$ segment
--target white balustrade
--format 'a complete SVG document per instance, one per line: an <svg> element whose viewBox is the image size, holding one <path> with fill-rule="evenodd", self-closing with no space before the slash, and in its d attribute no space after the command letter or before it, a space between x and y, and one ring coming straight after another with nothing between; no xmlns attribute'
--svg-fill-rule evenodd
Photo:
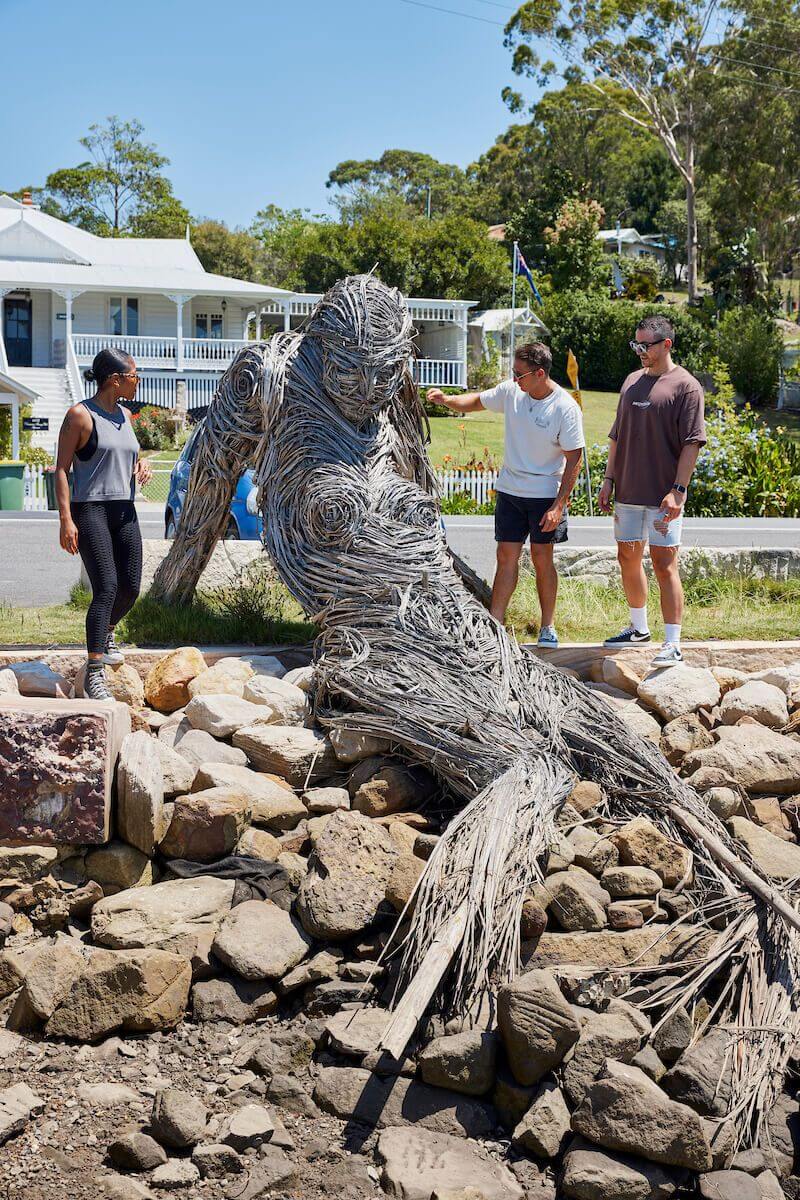
<svg viewBox="0 0 800 1200"><path fill-rule="evenodd" d="M196 338L189 339L184 338L183 343L184 363L199 368L207 367L211 369L217 369L229 365L238 351L250 342L240 339Z"/></svg>
<svg viewBox="0 0 800 1200"><path fill-rule="evenodd" d="M73 333L73 342L76 355L79 360L91 361L97 353L106 348L117 348L131 355L138 366L170 364L175 362L177 355L177 337L141 336Z"/></svg>
<svg viewBox="0 0 800 1200"><path fill-rule="evenodd" d="M26 464L23 475L24 489L23 511L45 511L47 507L47 497L44 467L38 465Z"/></svg>
<svg viewBox="0 0 800 1200"><path fill-rule="evenodd" d="M464 375L464 364L458 360L444 359L443 360L421 358L413 360L412 367L412 373L417 383L421 386L442 386L461 387L465 386Z"/></svg>

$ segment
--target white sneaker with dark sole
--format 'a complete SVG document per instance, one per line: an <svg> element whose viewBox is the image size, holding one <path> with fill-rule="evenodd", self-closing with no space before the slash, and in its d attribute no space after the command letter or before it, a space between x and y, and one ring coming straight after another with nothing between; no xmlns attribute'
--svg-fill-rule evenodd
<svg viewBox="0 0 800 1200"><path fill-rule="evenodd" d="M649 631L643 633L636 630L630 625L618 634L606 639L603 644L606 647L623 647L631 645L637 645L649 643L651 639Z"/></svg>
<svg viewBox="0 0 800 1200"><path fill-rule="evenodd" d="M116 643L114 632L109 632L106 641L104 652L102 656L102 661L104 665L118 666L125 662L124 655Z"/></svg>
<svg viewBox="0 0 800 1200"><path fill-rule="evenodd" d="M553 626L542 627L539 633L537 643L537 647L542 648L557 648L559 644L558 636Z"/></svg>
<svg viewBox="0 0 800 1200"><path fill-rule="evenodd" d="M683 660L682 654L679 646L671 643L666 643L654 658L651 663L651 669L655 670L663 668L670 667L680 664Z"/></svg>

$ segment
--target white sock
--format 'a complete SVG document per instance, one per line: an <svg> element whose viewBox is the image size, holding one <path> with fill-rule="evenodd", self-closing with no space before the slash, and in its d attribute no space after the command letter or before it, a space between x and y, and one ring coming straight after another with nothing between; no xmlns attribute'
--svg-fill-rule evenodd
<svg viewBox="0 0 800 1200"><path fill-rule="evenodd" d="M671 644L676 646L680 646L681 634L681 624L671 624L665 623L665 636L664 638L665 644Z"/></svg>
<svg viewBox="0 0 800 1200"><path fill-rule="evenodd" d="M631 625L636 632L641 633L648 633L647 609L646 605L641 608L629 608Z"/></svg>

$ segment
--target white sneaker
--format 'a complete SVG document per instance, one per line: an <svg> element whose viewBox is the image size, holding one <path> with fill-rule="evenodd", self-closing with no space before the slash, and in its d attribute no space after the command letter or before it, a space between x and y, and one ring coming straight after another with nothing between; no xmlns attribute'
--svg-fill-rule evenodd
<svg viewBox="0 0 800 1200"><path fill-rule="evenodd" d="M122 664L125 660L124 655L116 643L114 631L110 631L107 636L104 652L102 656L102 662L106 665L116 666Z"/></svg>
<svg viewBox="0 0 800 1200"><path fill-rule="evenodd" d="M673 643L665 643L663 647L651 662L651 669L657 669L671 667L680 663L684 660L679 646Z"/></svg>
<svg viewBox="0 0 800 1200"><path fill-rule="evenodd" d="M557 648L559 644L558 637L554 626L550 625L541 628L538 637L537 646L545 648Z"/></svg>

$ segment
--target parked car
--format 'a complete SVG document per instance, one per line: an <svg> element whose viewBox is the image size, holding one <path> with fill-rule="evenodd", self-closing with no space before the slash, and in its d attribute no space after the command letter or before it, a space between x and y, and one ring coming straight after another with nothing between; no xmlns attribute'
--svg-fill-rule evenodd
<svg viewBox="0 0 800 1200"><path fill-rule="evenodd" d="M261 540L262 521L257 506L257 489L254 485L252 469L244 472L239 480L231 505L229 517L224 536L226 539ZM170 539L175 537L179 524L188 487L192 461L198 442L198 438L203 423L199 422L190 435L170 474L170 487L165 509L165 538Z"/></svg>

